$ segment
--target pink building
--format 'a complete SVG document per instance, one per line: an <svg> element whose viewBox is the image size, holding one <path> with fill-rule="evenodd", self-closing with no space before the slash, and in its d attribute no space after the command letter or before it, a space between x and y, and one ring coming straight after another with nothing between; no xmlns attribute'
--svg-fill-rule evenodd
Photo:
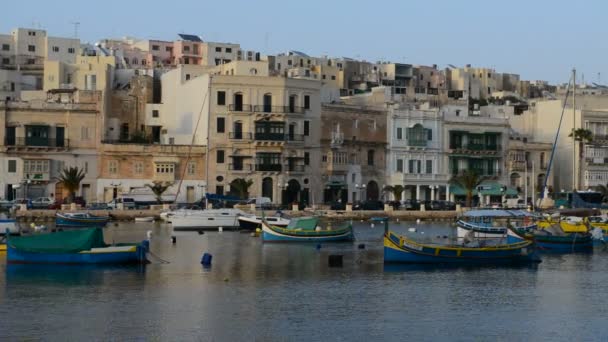
<svg viewBox="0 0 608 342"><path fill-rule="evenodd" d="M175 41L173 44L174 48L175 64L196 64L198 65L203 64L203 51L202 47L203 41L199 36L193 35L183 34L179 34L180 40Z"/></svg>

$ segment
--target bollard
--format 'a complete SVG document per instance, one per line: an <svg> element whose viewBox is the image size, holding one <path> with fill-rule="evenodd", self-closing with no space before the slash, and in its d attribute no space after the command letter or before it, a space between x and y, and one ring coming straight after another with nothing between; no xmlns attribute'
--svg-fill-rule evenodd
<svg viewBox="0 0 608 342"><path fill-rule="evenodd" d="M201 264L204 266L211 266L212 259L212 255L208 253L204 253L201 260Z"/></svg>
<svg viewBox="0 0 608 342"><path fill-rule="evenodd" d="M223 232L223 227L219 226L221 227L218 227L218 232L221 232L219 233Z"/></svg>
<svg viewBox="0 0 608 342"><path fill-rule="evenodd" d="M201 235L205 234L204 233L204 231L202 230L198 230L198 234Z"/></svg>
<svg viewBox="0 0 608 342"><path fill-rule="evenodd" d="M343 265L343 256L341 255L329 255L328 261L329 267L342 267Z"/></svg>
<svg viewBox="0 0 608 342"><path fill-rule="evenodd" d="M176 236L172 236L171 239L173 244L176 244Z"/></svg>
<svg viewBox="0 0 608 342"><path fill-rule="evenodd" d="M359 244L358 247L358 249L365 249L365 244Z"/></svg>

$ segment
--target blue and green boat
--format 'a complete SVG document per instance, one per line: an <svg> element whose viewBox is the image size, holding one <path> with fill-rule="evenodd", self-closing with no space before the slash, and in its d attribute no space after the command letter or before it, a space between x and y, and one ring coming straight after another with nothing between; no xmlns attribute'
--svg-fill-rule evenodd
<svg viewBox="0 0 608 342"><path fill-rule="evenodd" d="M96 216L89 213L83 212L78 213L56 213L56 227L73 227L75 228L86 227L90 228L95 227L103 227L107 224L111 217L105 216Z"/></svg>
<svg viewBox="0 0 608 342"><path fill-rule="evenodd" d="M329 242L352 241L354 237L351 223L334 228L328 224L324 227L320 226L319 217L304 217L302 218L293 218L286 227L280 227L269 224L265 219L262 219L262 237L264 242Z"/></svg>

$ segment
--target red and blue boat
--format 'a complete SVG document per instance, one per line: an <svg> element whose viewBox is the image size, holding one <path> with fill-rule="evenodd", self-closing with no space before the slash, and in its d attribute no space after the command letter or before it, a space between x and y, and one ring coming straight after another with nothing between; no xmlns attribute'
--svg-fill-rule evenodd
<svg viewBox="0 0 608 342"><path fill-rule="evenodd" d="M138 244L123 244L109 245L104 242L103 230L99 228L90 228L50 233L8 238L6 243L7 249L7 263L67 264L136 264L147 263L147 255L149 248L149 241L145 240Z"/></svg>

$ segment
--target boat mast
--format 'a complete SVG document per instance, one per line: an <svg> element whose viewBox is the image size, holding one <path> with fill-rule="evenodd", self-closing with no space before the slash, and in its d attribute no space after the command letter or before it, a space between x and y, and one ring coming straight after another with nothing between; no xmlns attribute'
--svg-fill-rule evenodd
<svg viewBox="0 0 608 342"><path fill-rule="evenodd" d="M572 131L573 155L573 191L577 190L578 186L578 173L576 153L576 140L574 134L576 130L576 95L576 71L574 67L572 71L573 87L573 101L572 105L573 111L573 127ZM567 97L566 100L567 102Z"/></svg>

